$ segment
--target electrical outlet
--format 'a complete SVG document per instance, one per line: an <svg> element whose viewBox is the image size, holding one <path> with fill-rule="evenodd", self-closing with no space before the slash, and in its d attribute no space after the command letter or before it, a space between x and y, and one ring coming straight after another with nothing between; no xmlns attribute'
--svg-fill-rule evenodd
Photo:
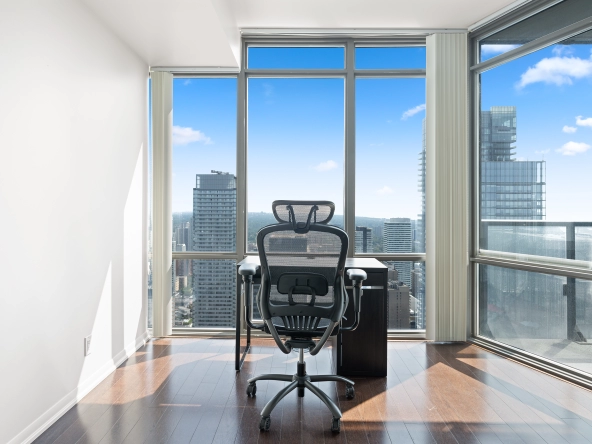
<svg viewBox="0 0 592 444"><path fill-rule="evenodd" d="M89 355L91 351L90 348L92 335L90 335L84 338L84 356L88 356Z"/></svg>

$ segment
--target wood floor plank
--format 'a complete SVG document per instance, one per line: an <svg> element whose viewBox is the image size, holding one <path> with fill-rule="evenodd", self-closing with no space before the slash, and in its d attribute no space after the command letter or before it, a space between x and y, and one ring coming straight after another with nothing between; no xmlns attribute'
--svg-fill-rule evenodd
<svg viewBox="0 0 592 444"><path fill-rule="evenodd" d="M157 339L149 342L104 380L34 442L41 444L105 443L285 443L289 444L344 443L479 443L484 444L517 443L592 443L592 392L588 391L465 343L444 345L415 341L389 341L388 346L388 368L386 378L355 378L356 395L353 400L345 399L344 383L326 382L314 383L339 406L343 414L341 434L332 433L330 429L332 416L324 404L309 391L300 399L296 390L285 397L272 412L271 431L259 432L260 411L288 383L277 381L257 381L257 395L253 399L246 396L247 380L256 375L269 373L292 374L296 372L297 353L283 354L271 339L254 338L241 373L234 372L234 340L194 337ZM308 374L332 374L332 351L328 346L315 356L305 355Z"/></svg>

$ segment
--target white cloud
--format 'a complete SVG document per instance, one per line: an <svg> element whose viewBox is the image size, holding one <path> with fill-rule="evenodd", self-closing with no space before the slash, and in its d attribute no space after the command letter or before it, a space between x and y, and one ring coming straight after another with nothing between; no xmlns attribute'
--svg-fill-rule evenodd
<svg viewBox="0 0 592 444"><path fill-rule="evenodd" d="M392 194L393 192L393 190L389 187L385 185L383 188L376 190L376 193L380 195Z"/></svg>
<svg viewBox="0 0 592 444"><path fill-rule="evenodd" d="M404 112L402 115L401 120L406 120L416 114L424 110L425 110L426 106L425 104L421 104Z"/></svg>
<svg viewBox="0 0 592 444"><path fill-rule="evenodd" d="M331 170L337 168L338 166L336 162L332 160L327 160L329 161L323 162L313 167L313 169L319 172L323 172Z"/></svg>
<svg viewBox="0 0 592 444"><path fill-rule="evenodd" d="M547 150L535 151L536 154L546 154L550 152L550 149L545 149Z"/></svg>
<svg viewBox="0 0 592 444"><path fill-rule="evenodd" d="M563 132L569 134L574 133L578 130L576 129L578 128L565 125L562 129Z"/></svg>
<svg viewBox="0 0 592 444"><path fill-rule="evenodd" d="M559 86L566 84L571 85L574 79L579 79L592 76L592 59L583 59L576 57L553 57L549 58L545 58L540 61L533 67L528 68L521 76L521 78L517 85L518 90L532 83L542 82Z"/></svg>
<svg viewBox="0 0 592 444"><path fill-rule="evenodd" d="M501 44L492 44L490 45L483 45L481 46L481 50L484 54L488 55L495 54L501 54L516 48L519 45Z"/></svg>
<svg viewBox="0 0 592 444"><path fill-rule="evenodd" d="M576 119L576 125L581 126L585 126L592 127L592 118L582 118L582 116L577 116Z"/></svg>
<svg viewBox="0 0 592 444"><path fill-rule="evenodd" d="M203 142L206 144L212 144L211 138L207 136L201 131L192 129L191 127L187 127L173 126L173 145L186 145L195 142Z"/></svg>
<svg viewBox="0 0 592 444"><path fill-rule="evenodd" d="M265 97L270 97L274 95L274 86L271 84L267 83L263 83L262 85L263 89L263 93Z"/></svg>
<svg viewBox="0 0 592 444"><path fill-rule="evenodd" d="M183 84L185 86L187 86L191 84L191 80L188 79L184 81Z"/></svg>
<svg viewBox="0 0 592 444"><path fill-rule="evenodd" d="M573 156L577 154L585 152L592 147L585 143L580 142L576 142L570 141L565 144L559 149L555 150L564 155Z"/></svg>
<svg viewBox="0 0 592 444"><path fill-rule="evenodd" d="M566 45L556 45L552 50L552 51L555 56L566 56L570 55L574 53L574 49L572 46Z"/></svg>

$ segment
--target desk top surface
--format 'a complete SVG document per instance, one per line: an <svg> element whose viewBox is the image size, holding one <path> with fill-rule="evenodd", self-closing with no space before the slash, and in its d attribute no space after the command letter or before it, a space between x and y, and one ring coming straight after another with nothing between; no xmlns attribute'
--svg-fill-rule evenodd
<svg viewBox="0 0 592 444"><path fill-rule="evenodd" d="M345 268L359 268L367 270L370 269L386 269L387 267L381 262L374 258L356 258L346 258ZM236 264L239 266L245 264L255 264L259 265L260 261L258 256L247 256L246 258Z"/></svg>

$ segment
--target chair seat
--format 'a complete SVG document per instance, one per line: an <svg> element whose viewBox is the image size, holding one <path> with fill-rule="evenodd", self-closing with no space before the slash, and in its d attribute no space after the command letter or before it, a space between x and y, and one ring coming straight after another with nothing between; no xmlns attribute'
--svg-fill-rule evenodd
<svg viewBox="0 0 592 444"><path fill-rule="evenodd" d="M286 328L281 318L277 317L273 317L272 322L276 329L279 334L283 336L317 337L321 337L324 333L324 332L330 321L327 319L322 319L319 324L316 330L312 331L303 331ZM336 326L330 336L336 335L339 331L339 326ZM269 333L267 328L264 329Z"/></svg>

